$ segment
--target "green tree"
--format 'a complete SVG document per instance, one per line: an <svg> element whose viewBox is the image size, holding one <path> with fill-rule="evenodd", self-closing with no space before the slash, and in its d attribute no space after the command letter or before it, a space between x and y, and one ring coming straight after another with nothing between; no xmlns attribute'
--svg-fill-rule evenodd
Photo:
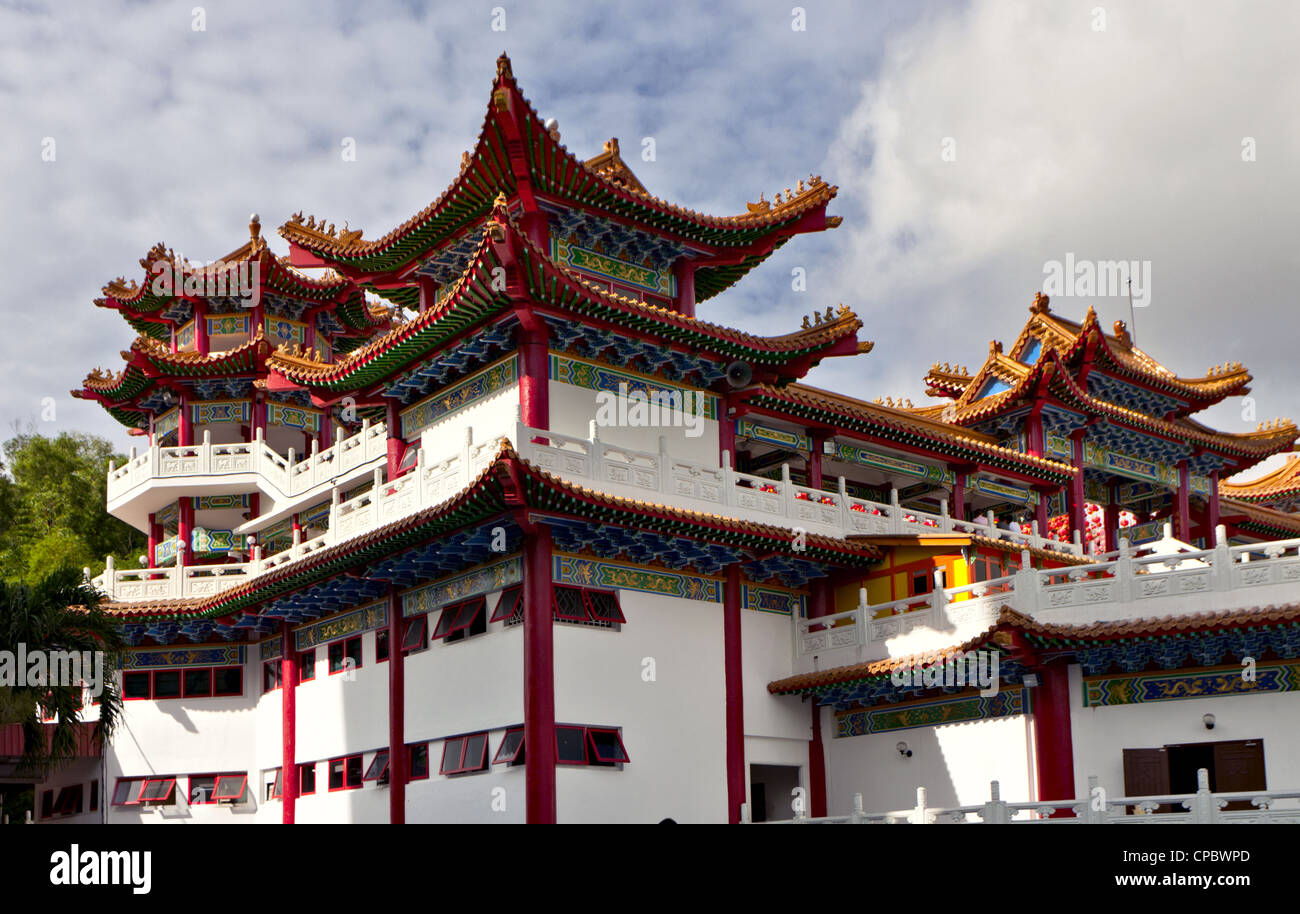
<svg viewBox="0 0 1300 914"><path fill-rule="evenodd" d="M118 623L100 609L98 592L83 580L81 569L64 565L34 583L0 581L0 650L15 658L22 649L29 657L34 650L103 652L101 693L98 697L99 717L95 732L104 742L113 734L122 714L122 699L114 672L120 667L125 646ZM20 686L16 684L0 687L0 725L21 724L24 735L24 755L19 768L25 774L42 775L75 755L83 694L79 683L30 683ZM40 712L41 708L58 716L47 742ZM84 674L92 679L94 668Z"/></svg>
<svg viewBox="0 0 1300 914"><path fill-rule="evenodd" d="M146 544L144 535L106 513L107 468L110 461L121 464L126 457L115 453L108 440L84 433L66 432L50 438L21 429L3 445L3 474L0 478L0 575L7 579L33 583L42 579L50 570L66 564L77 568L91 567L94 574L103 569L105 556L112 554L119 567L134 567Z"/></svg>

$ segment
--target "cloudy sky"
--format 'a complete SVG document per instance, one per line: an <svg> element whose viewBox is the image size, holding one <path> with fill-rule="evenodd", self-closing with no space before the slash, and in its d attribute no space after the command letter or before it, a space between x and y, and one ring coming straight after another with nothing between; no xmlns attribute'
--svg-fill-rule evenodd
<svg viewBox="0 0 1300 914"><path fill-rule="evenodd" d="M1208 416L1224 430L1245 431L1273 415L1300 417L1300 362L1295 357L1298 199L1300 192L1300 65L1292 43L1300 30L1300 5L1281 2L1216 5L1160 0L905 2L591 3L177 2L0 2L0 263L4 268L0 430L30 419L46 434L73 428L107 435L125 449L131 439L100 409L67 396L93 366L117 368L133 334L120 317L91 303L113 276L141 277L138 259L159 239L195 261L220 257L243 242L250 211L271 229L299 209L379 236L439 196L476 140L499 52L508 51L521 87L544 118L556 117L568 149L588 158L614 135L651 193L699 210L725 216L814 172L838 185L839 230L796 239L730 292L700 307L704 318L764 333L789 332L807 312L843 302L862 316L874 353L817 368L811 382L867 397L888 395L926 402L920 378L934 359L977 366L991 338L1013 340L1052 260L1149 261L1148 306L1135 311L1137 343L1183 375L1236 359L1254 370L1254 403L1225 403ZM1129 315L1127 296L1055 295L1052 310L1077 319L1093 304L1106 326ZM643 137L655 138L655 161L635 160ZM807 270L807 291L791 289L795 267ZM341 143L355 140L356 161L343 162ZM55 421L41 419L45 397L54 397Z"/></svg>

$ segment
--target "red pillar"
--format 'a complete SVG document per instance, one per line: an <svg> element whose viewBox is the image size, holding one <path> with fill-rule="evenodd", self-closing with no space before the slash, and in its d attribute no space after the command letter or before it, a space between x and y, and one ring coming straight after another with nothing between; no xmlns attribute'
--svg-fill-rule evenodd
<svg viewBox="0 0 1300 914"><path fill-rule="evenodd" d="M1183 460L1178 463L1179 483L1176 498L1174 519L1175 523L1175 536L1185 542L1190 542L1192 538L1190 526L1190 475L1187 461Z"/></svg>
<svg viewBox="0 0 1300 914"><path fill-rule="evenodd" d="M967 520L966 511L966 473L959 470L954 470L954 481L951 491L951 503L949 508L950 516L963 521Z"/></svg>
<svg viewBox="0 0 1300 914"><path fill-rule="evenodd" d="M816 436L811 437L808 465L808 487L817 490L821 490L823 485L823 468L822 439Z"/></svg>
<svg viewBox="0 0 1300 914"><path fill-rule="evenodd" d="M734 469L737 465L736 454L735 419L729 415L730 404L729 397L725 394L720 398L718 423L719 437L719 460L723 451L730 453L730 464Z"/></svg>
<svg viewBox="0 0 1300 914"><path fill-rule="evenodd" d="M544 332L524 333L520 343L521 366L520 373L521 420L527 427L549 430L549 375L548 340Z"/></svg>
<svg viewBox="0 0 1300 914"><path fill-rule="evenodd" d="M1219 522L1219 471L1215 470L1210 473L1210 490L1205 513L1205 520L1207 528L1207 548L1213 548L1217 543L1216 539Z"/></svg>
<svg viewBox="0 0 1300 914"><path fill-rule="evenodd" d="M1039 686L1032 690L1035 755L1039 801L1075 799L1075 791L1068 672L1068 664L1061 662L1042 666L1038 671ZM1073 812L1059 811L1054 817L1073 817Z"/></svg>
<svg viewBox="0 0 1300 914"><path fill-rule="evenodd" d="M394 588L390 593L388 602L389 676L389 782L390 824L405 824L405 790L407 779L407 755L404 740L404 654L401 649L402 637L402 600Z"/></svg>
<svg viewBox="0 0 1300 914"><path fill-rule="evenodd" d="M192 564L191 552L194 517L193 499L189 497L182 497L179 501L178 520L177 567L182 567Z"/></svg>
<svg viewBox="0 0 1300 914"><path fill-rule="evenodd" d="M695 291L695 263L684 257L680 257L674 264L673 269L677 290L677 310L686 316L694 317L696 312Z"/></svg>
<svg viewBox="0 0 1300 914"><path fill-rule="evenodd" d="M188 395L182 394L179 401L178 412L177 447L193 447L193 438L192 419Z"/></svg>
<svg viewBox="0 0 1300 914"><path fill-rule="evenodd" d="M526 536L524 547L524 729L526 800L526 821L530 824L553 824L557 821L554 663L551 566L552 538L550 528L538 523L535 533Z"/></svg>
<svg viewBox="0 0 1300 914"><path fill-rule="evenodd" d="M195 332L195 339L196 351L201 354L205 355L209 354L210 348L206 319L206 315L199 307L195 306L194 310Z"/></svg>
<svg viewBox="0 0 1300 914"><path fill-rule="evenodd" d="M821 723L821 709L817 697L813 696L811 700L812 735L809 746L809 773L810 815L815 818L828 816L827 807L825 757Z"/></svg>
<svg viewBox="0 0 1300 914"><path fill-rule="evenodd" d="M156 547L160 538L159 530L159 526L156 522L156 515L151 512L148 516L147 560L147 567L154 567Z"/></svg>
<svg viewBox="0 0 1300 914"><path fill-rule="evenodd" d="M386 422L387 426L387 477L389 481L396 479L405 447L405 441L401 435L401 422L396 400L390 400L387 406Z"/></svg>
<svg viewBox="0 0 1300 914"><path fill-rule="evenodd" d="M1038 501L1035 507L1035 518L1038 525L1038 531L1040 536L1046 538L1049 532L1049 521L1048 506L1049 496L1047 492L1043 491L1038 491Z"/></svg>
<svg viewBox="0 0 1300 914"><path fill-rule="evenodd" d="M1111 482L1108 486L1108 503L1105 509L1105 548L1107 552L1119 550L1120 528L1120 511L1118 486Z"/></svg>
<svg viewBox="0 0 1300 914"><path fill-rule="evenodd" d="M1083 431L1072 434L1073 465L1079 470L1070 483L1069 511L1070 521L1070 538L1073 539L1073 533L1077 530L1086 542L1087 529L1084 480Z"/></svg>
<svg viewBox="0 0 1300 914"><path fill-rule="evenodd" d="M282 725L282 824L294 824L300 777L296 761L296 687L298 683L298 657L292 631L286 621L282 624L281 665Z"/></svg>
<svg viewBox="0 0 1300 914"><path fill-rule="evenodd" d="M736 825L740 820L740 808L746 801L741 633L741 569L738 562L727 566L724 590L723 620L724 624L724 663L726 714L726 754L728 822Z"/></svg>

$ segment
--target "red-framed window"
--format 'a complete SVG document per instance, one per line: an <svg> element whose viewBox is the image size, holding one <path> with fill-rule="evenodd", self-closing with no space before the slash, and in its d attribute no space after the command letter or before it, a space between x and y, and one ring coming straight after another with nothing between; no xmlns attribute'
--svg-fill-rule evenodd
<svg viewBox="0 0 1300 914"><path fill-rule="evenodd" d="M623 744L620 732L616 729L608 728L588 727L587 732L588 745L591 753L591 764L611 765L629 763L630 759Z"/></svg>
<svg viewBox="0 0 1300 914"><path fill-rule="evenodd" d="M395 479L411 471L416 465L421 444L418 440L407 444L404 451L396 472L393 478Z"/></svg>
<svg viewBox="0 0 1300 914"><path fill-rule="evenodd" d="M211 697L213 693L213 677L211 668L201 668L199 669L186 669L183 674L183 692L185 698Z"/></svg>
<svg viewBox="0 0 1300 914"><path fill-rule="evenodd" d="M278 689L282 688L282 675L283 663L278 659L263 662L263 678L262 693L265 694Z"/></svg>
<svg viewBox="0 0 1300 914"><path fill-rule="evenodd" d="M215 697L238 697L243 695L243 668L239 666L213 668L213 693Z"/></svg>
<svg viewBox="0 0 1300 914"><path fill-rule="evenodd" d="M299 790L299 796L313 795L316 791L316 763L312 762L299 765L299 777L300 781Z"/></svg>
<svg viewBox="0 0 1300 914"><path fill-rule="evenodd" d="M553 587L553 618L558 621L599 624L604 625L622 624L626 622L616 592L597 590L558 585Z"/></svg>
<svg viewBox="0 0 1300 914"><path fill-rule="evenodd" d="M420 743L418 744L408 745L408 780L414 780L427 779L429 775L429 743Z"/></svg>
<svg viewBox="0 0 1300 914"><path fill-rule="evenodd" d="M482 595L461 602L448 605L442 610L438 623L432 636L433 640L444 639L449 643L486 632L486 599Z"/></svg>
<svg viewBox="0 0 1300 914"><path fill-rule="evenodd" d="M524 751L524 727L515 727L507 729L493 760L493 764L521 765L525 762Z"/></svg>
<svg viewBox="0 0 1300 914"><path fill-rule="evenodd" d="M158 670L153 673L153 699L157 700L178 698L182 697L182 670Z"/></svg>
<svg viewBox="0 0 1300 914"><path fill-rule="evenodd" d="M175 805L176 777L164 777L162 778L150 778L145 780L137 802L144 804L161 805Z"/></svg>
<svg viewBox="0 0 1300 914"><path fill-rule="evenodd" d="M305 651L299 653L299 684L314 680L316 675L316 653L314 649Z"/></svg>
<svg viewBox="0 0 1300 914"><path fill-rule="evenodd" d="M100 789L100 783L97 778L90 783L89 800L89 811L93 812L98 811L99 807Z"/></svg>
<svg viewBox="0 0 1300 914"><path fill-rule="evenodd" d="M499 622L517 622L522 620L522 585L514 585L503 590L492 615L489 621L494 623Z"/></svg>
<svg viewBox="0 0 1300 914"><path fill-rule="evenodd" d="M389 750L381 750L376 753L363 777L363 781L377 781L381 783L387 783L389 770Z"/></svg>
<svg viewBox="0 0 1300 914"><path fill-rule="evenodd" d="M268 785L267 800L281 800L283 791L283 772L281 767L275 770L275 777L272 783Z"/></svg>
<svg viewBox="0 0 1300 914"><path fill-rule="evenodd" d="M119 778L115 785L111 806L137 805L142 802L140 796L145 785L145 779L139 778Z"/></svg>
<svg viewBox="0 0 1300 914"><path fill-rule="evenodd" d="M329 671L331 675L343 672L349 669L358 669L362 666L361 645L360 635L332 642L328 646Z"/></svg>
<svg viewBox="0 0 1300 914"><path fill-rule="evenodd" d="M73 815L80 814L83 810L84 791L82 785L78 784L62 788L53 807L54 815Z"/></svg>
<svg viewBox="0 0 1300 914"><path fill-rule="evenodd" d="M376 663L388 661L390 652L389 639L389 633L387 629L380 629L375 632L375 645Z"/></svg>
<svg viewBox="0 0 1300 914"><path fill-rule="evenodd" d="M238 802L243 798L247 783L247 774L225 774L217 776L215 789L212 795L214 801Z"/></svg>
<svg viewBox="0 0 1300 914"><path fill-rule="evenodd" d="M405 621L404 625L401 649L404 654L421 651L428 647L427 634L427 614L422 614Z"/></svg>
<svg viewBox="0 0 1300 914"><path fill-rule="evenodd" d="M568 726L556 726L556 759L558 764L579 765L612 766L630 762L618 729L605 727Z"/></svg>
<svg viewBox="0 0 1300 914"><path fill-rule="evenodd" d="M216 802L212 795L215 788L217 775L213 774L207 775L193 775L188 778L187 789L187 801L190 806L203 805L210 805Z"/></svg>
<svg viewBox="0 0 1300 914"><path fill-rule="evenodd" d="M147 671L128 671L123 674L123 700L146 700L152 698L152 689L151 674Z"/></svg>
<svg viewBox="0 0 1300 914"><path fill-rule="evenodd" d="M328 763L328 788L330 792L342 790L348 790L361 788L363 780L363 755L358 755L331 759Z"/></svg>
<svg viewBox="0 0 1300 914"><path fill-rule="evenodd" d="M444 775L453 775L486 770L488 766L487 757L488 734L483 732L445 739L440 773Z"/></svg>

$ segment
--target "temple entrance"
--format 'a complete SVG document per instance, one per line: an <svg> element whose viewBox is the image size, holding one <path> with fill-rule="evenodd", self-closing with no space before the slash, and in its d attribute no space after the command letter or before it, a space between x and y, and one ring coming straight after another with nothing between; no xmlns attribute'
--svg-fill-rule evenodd
<svg viewBox="0 0 1300 914"><path fill-rule="evenodd" d="M752 764L750 768L751 789L750 794L751 816L754 823L794 819L794 789L800 786L800 766L793 766ZM805 795L803 799L803 813L808 814L809 798Z"/></svg>

